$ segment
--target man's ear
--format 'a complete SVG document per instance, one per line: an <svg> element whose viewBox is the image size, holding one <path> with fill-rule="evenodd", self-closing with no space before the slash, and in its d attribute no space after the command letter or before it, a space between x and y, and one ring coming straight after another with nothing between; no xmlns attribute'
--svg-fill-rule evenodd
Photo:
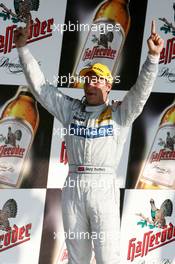
<svg viewBox="0 0 175 264"><path fill-rule="evenodd" d="M108 83L107 84L106 88L108 88L106 90L108 94L110 92L112 88L112 84Z"/></svg>

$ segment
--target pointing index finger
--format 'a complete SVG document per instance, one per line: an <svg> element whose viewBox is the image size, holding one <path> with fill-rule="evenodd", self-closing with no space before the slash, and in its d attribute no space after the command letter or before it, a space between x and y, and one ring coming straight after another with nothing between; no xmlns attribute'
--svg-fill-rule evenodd
<svg viewBox="0 0 175 264"><path fill-rule="evenodd" d="M31 18L32 17L28 16L26 26L25 28L28 33L29 31L31 22Z"/></svg>
<svg viewBox="0 0 175 264"><path fill-rule="evenodd" d="M151 34L155 34L156 32L156 25L155 20L152 20L151 30Z"/></svg>

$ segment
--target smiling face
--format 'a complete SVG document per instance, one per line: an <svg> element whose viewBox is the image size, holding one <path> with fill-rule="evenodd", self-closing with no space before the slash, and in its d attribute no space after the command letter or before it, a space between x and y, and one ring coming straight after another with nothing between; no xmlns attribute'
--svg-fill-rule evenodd
<svg viewBox="0 0 175 264"><path fill-rule="evenodd" d="M92 71L88 73L87 73L85 77L84 91L88 105L96 106L105 103L108 97L108 94L112 87L112 85L111 84L107 82L107 80L103 78L98 76L93 72Z"/></svg>

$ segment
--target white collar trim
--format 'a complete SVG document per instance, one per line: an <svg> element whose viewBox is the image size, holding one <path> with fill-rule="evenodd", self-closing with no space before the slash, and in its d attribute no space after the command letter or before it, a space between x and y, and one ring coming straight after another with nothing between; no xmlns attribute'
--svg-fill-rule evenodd
<svg viewBox="0 0 175 264"><path fill-rule="evenodd" d="M103 104L95 106L86 106L85 108L86 112L96 112L104 110L107 106L109 102L109 99L107 99L107 101Z"/></svg>

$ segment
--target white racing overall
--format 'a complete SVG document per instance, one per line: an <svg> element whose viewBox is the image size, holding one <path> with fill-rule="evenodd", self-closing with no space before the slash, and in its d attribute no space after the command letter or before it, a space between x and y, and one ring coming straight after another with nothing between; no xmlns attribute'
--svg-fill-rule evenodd
<svg viewBox="0 0 175 264"><path fill-rule="evenodd" d="M136 83L127 94L120 105L116 104L110 105L108 103L97 106L86 106L80 100L71 98L59 91L59 88L55 87L47 82L37 62L31 54L27 47L23 47L18 49L21 64L32 93L41 104L45 108L61 122L68 132L65 138L67 149L69 165L69 174L64 185L62 196L62 206L63 220L66 237L66 243L68 250L69 264L90 264L92 241L93 240L95 255L97 264L115 264L119 263L119 235L120 228L119 205L119 188L117 185L115 171L121 157L123 146L127 136L128 128L141 112L150 94L157 74L159 58L149 54L143 66Z"/></svg>

